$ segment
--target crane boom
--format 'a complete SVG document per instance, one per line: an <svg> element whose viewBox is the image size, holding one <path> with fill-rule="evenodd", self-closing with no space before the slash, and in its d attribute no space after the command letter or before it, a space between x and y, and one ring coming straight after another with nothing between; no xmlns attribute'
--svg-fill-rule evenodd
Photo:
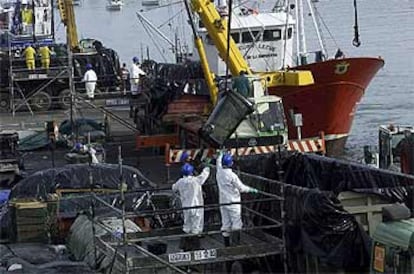
<svg viewBox="0 0 414 274"><path fill-rule="evenodd" d="M68 42L68 46L74 51L78 51L79 49L79 43L76 24L75 15L73 7L73 0L58 0L58 7L60 15L62 21L66 27L67 38Z"/></svg>
<svg viewBox="0 0 414 274"><path fill-rule="evenodd" d="M241 71L245 71L249 74L256 74L266 81L267 87L286 85L291 86L302 86L312 84L314 83L313 77L311 71L291 71L257 72L253 73L250 68L232 37L230 36L229 43L227 41L227 35L228 31L227 26L227 20L221 17L215 6L214 1L208 0L191 0L192 10L198 14L212 41L216 47L222 60L229 66L230 71L233 76L238 76ZM227 47L229 45L229 50L228 61L227 58Z"/></svg>

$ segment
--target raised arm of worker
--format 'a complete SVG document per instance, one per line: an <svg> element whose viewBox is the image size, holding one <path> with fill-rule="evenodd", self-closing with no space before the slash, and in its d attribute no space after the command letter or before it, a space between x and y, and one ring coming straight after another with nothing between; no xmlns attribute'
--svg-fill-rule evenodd
<svg viewBox="0 0 414 274"><path fill-rule="evenodd" d="M195 178L200 185L203 185L206 181L208 178L210 174L210 169L209 167L205 167L204 169L203 167L202 173L195 177Z"/></svg>
<svg viewBox="0 0 414 274"><path fill-rule="evenodd" d="M216 166L217 170L222 169L223 169L222 163L223 155L223 151L221 150L219 151L218 152L218 157L216 161Z"/></svg>

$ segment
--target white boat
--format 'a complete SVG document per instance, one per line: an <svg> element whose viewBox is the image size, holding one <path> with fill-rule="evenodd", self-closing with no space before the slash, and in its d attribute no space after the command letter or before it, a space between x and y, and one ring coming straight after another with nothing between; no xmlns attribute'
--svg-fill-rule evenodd
<svg viewBox="0 0 414 274"><path fill-rule="evenodd" d="M123 2L120 0L110 0L107 6L108 11L109 10L121 10L122 6L123 6Z"/></svg>

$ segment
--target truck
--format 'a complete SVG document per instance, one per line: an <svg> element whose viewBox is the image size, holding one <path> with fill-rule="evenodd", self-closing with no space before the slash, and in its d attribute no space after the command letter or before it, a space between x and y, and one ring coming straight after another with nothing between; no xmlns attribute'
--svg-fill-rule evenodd
<svg viewBox="0 0 414 274"><path fill-rule="evenodd" d="M93 39L84 39L79 41L77 37L75 17L72 0L62 0L57 2L61 18L67 30L68 41L64 44L56 42L54 38L53 21L53 16L46 21L42 27L35 21L22 30L19 26L24 23L15 23L22 19L16 17L20 9L31 10L34 14L40 10L53 11L53 1L48 1L48 6L41 8L37 6L42 4L37 1L27 4L14 3L9 12L5 13L5 23L0 31L0 61L1 65L0 78L0 107L2 111L10 111L15 112L22 109L33 111L44 111L54 108L68 109L70 105L70 96L71 85L80 92L84 90L83 75L86 70L84 66L88 63L92 64L94 69L98 76L97 91L108 92L118 90L121 82L119 74L120 68L118 54L112 49L104 47L101 41ZM54 52L51 57L49 69L40 68L40 57L35 57L35 70L26 69L25 59L22 53L29 44L35 48L47 46Z"/></svg>

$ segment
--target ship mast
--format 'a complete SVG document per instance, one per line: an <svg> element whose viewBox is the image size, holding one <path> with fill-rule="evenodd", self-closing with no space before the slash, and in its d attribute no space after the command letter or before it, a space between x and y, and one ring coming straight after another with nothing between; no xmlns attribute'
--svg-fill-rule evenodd
<svg viewBox="0 0 414 274"><path fill-rule="evenodd" d="M304 22L303 9L303 0L295 0L298 17L297 16L296 21L298 37L297 43L299 44L298 48L299 50L297 53L297 61L299 65L302 65L306 63L306 58L307 50L305 32Z"/></svg>

